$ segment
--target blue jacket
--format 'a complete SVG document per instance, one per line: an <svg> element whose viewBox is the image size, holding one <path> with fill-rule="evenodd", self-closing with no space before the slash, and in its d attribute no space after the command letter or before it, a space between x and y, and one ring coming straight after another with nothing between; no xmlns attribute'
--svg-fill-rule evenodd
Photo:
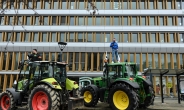
<svg viewBox="0 0 184 110"><path fill-rule="evenodd" d="M110 47L113 49L118 49L118 45L117 42L111 42Z"/></svg>

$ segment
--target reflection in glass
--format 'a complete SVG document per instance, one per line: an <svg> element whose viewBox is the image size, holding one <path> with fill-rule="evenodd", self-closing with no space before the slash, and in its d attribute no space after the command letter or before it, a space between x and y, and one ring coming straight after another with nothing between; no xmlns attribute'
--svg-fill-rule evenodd
<svg viewBox="0 0 184 110"><path fill-rule="evenodd" d="M168 26L172 26L173 24L173 20L171 16L169 16L168 19Z"/></svg>
<svg viewBox="0 0 184 110"><path fill-rule="evenodd" d="M9 19L9 24L7 25L13 25L13 16L10 16Z"/></svg>
<svg viewBox="0 0 184 110"><path fill-rule="evenodd" d="M140 54L138 53L137 52L136 57L137 69L137 71L140 71Z"/></svg>
<svg viewBox="0 0 184 110"><path fill-rule="evenodd" d="M130 62L135 62L134 56L135 55L131 53L130 56Z"/></svg>
<svg viewBox="0 0 184 110"><path fill-rule="evenodd" d="M175 42L174 35L174 33L170 33L169 35L170 39L170 42L173 43Z"/></svg>
<svg viewBox="0 0 184 110"><path fill-rule="evenodd" d="M60 42L67 42L65 41L66 37L65 39L65 33L61 32L60 35Z"/></svg>
<svg viewBox="0 0 184 110"><path fill-rule="evenodd" d="M110 33L105 33L105 42L111 42L110 35Z"/></svg>
<svg viewBox="0 0 184 110"><path fill-rule="evenodd" d="M101 42L101 33L96 33L96 37L95 35L96 39L95 43L96 42Z"/></svg>
<svg viewBox="0 0 184 110"><path fill-rule="evenodd" d="M142 54L142 72L146 67L147 69L146 64L146 54Z"/></svg>
<svg viewBox="0 0 184 110"><path fill-rule="evenodd" d="M150 0L149 3L149 9L154 9L154 0Z"/></svg>
<svg viewBox="0 0 184 110"><path fill-rule="evenodd" d="M150 19L150 25L153 26L155 25L155 17L151 16Z"/></svg>
<svg viewBox="0 0 184 110"><path fill-rule="evenodd" d="M178 16L178 26L182 26L183 25L182 21L182 17L180 16Z"/></svg>
<svg viewBox="0 0 184 110"><path fill-rule="evenodd" d="M162 26L164 25L164 18L165 17L161 16L160 15L159 20L160 18L159 23L160 21L159 25Z"/></svg>
<svg viewBox="0 0 184 110"><path fill-rule="evenodd" d="M163 54L161 54L161 68L164 69L165 67L165 55Z"/></svg>
<svg viewBox="0 0 184 110"><path fill-rule="evenodd" d="M156 42L156 35L157 34L153 33L150 35L151 39L150 37L151 41L149 42L154 42L152 43Z"/></svg>
<svg viewBox="0 0 184 110"><path fill-rule="evenodd" d="M128 17L123 17L123 25L128 25Z"/></svg>
<svg viewBox="0 0 184 110"><path fill-rule="evenodd" d="M74 17L70 17L70 25L74 25Z"/></svg>
<svg viewBox="0 0 184 110"><path fill-rule="evenodd" d="M129 42L128 35L129 34L125 33L123 35L124 39L123 42Z"/></svg>
<svg viewBox="0 0 184 110"><path fill-rule="evenodd" d="M75 9L75 2L71 1L70 4L70 9Z"/></svg>
<svg viewBox="0 0 184 110"><path fill-rule="evenodd" d="M154 54L155 67L155 69L159 69L159 65L158 58L158 54Z"/></svg>
<svg viewBox="0 0 184 110"><path fill-rule="evenodd" d="M137 24L137 22L136 17L132 17L132 26L138 25Z"/></svg>
<svg viewBox="0 0 184 110"><path fill-rule="evenodd" d="M78 42L83 42L83 33L78 33Z"/></svg>
<svg viewBox="0 0 184 110"><path fill-rule="evenodd" d="M160 42L165 42L165 37L163 33L160 33Z"/></svg>
<svg viewBox="0 0 184 110"><path fill-rule="evenodd" d="M177 0L176 3L176 9L181 9L181 0Z"/></svg>
<svg viewBox="0 0 184 110"><path fill-rule="evenodd" d="M146 42L146 33L142 33L142 37L141 42Z"/></svg>
<svg viewBox="0 0 184 110"><path fill-rule="evenodd" d="M92 42L92 33L88 33L88 39L87 37L88 41L88 42Z"/></svg>
<svg viewBox="0 0 184 110"><path fill-rule="evenodd" d="M80 25L84 25L85 21L84 17L78 17L78 23L79 27Z"/></svg>
<svg viewBox="0 0 184 110"><path fill-rule="evenodd" d="M106 17L105 18L106 24L104 25L110 25L110 17L108 16Z"/></svg>
<svg viewBox="0 0 184 110"><path fill-rule="evenodd" d="M111 9L111 5L110 7L111 3L110 5L110 0L106 0L105 5L105 9L109 9L107 10Z"/></svg>
<svg viewBox="0 0 184 110"><path fill-rule="evenodd" d="M144 26L146 25L146 17L145 16L141 16L141 25Z"/></svg>
<svg viewBox="0 0 184 110"><path fill-rule="evenodd" d="M152 60L153 55L152 54L148 54L148 65L150 69L153 67L152 64L153 61Z"/></svg>
<svg viewBox="0 0 184 110"><path fill-rule="evenodd" d="M91 71L91 53L87 53L87 71Z"/></svg>
<svg viewBox="0 0 184 110"><path fill-rule="evenodd" d="M158 3L158 9L163 9L162 5L163 6L162 0L159 0Z"/></svg>
<svg viewBox="0 0 184 110"><path fill-rule="evenodd" d="M168 69L171 69L171 54L167 54L168 67Z"/></svg>
<svg viewBox="0 0 184 110"><path fill-rule="evenodd" d="M48 33L44 32L42 34L42 40L43 42L47 42L47 34Z"/></svg>
<svg viewBox="0 0 184 110"><path fill-rule="evenodd" d="M117 42L120 42L119 35L119 33L114 33L114 38L115 38Z"/></svg>
<svg viewBox="0 0 184 110"><path fill-rule="evenodd" d="M179 42L182 43L184 42L183 38L184 40L184 34L182 33L183 34L179 34Z"/></svg>
<svg viewBox="0 0 184 110"><path fill-rule="evenodd" d="M35 25L39 25L39 17L35 17Z"/></svg>
<svg viewBox="0 0 184 110"><path fill-rule="evenodd" d="M124 53L124 62L128 61L128 54Z"/></svg>
<svg viewBox="0 0 184 110"><path fill-rule="evenodd" d="M131 39L133 40L130 42L138 42L138 34L137 33L133 33Z"/></svg>
<svg viewBox="0 0 184 110"><path fill-rule="evenodd" d="M33 42L38 42L38 32L35 32L33 35Z"/></svg>
<svg viewBox="0 0 184 110"><path fill-rule="evenodd" d="M18 16L20 17L17 17L17 21L18 25L22 25L23 24L22 21L22 16Z"/></svg>
<svg viewBox="0 0 184 110"><path fill-rule="evenodd" d="M75 71L78 71L79 67L79 53L77 51L75 54Z"/></svg>

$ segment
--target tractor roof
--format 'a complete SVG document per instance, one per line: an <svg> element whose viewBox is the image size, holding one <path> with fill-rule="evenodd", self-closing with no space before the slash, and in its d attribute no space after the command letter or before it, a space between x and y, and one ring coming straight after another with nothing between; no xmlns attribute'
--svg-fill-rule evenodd
<svg viewBox="0 0 184 110"><path fill-rule="evenodd" d="M128 63L129 64L137 64L134 62L122 62L118 63L110 63L107 65L124 65Z"/></svg>

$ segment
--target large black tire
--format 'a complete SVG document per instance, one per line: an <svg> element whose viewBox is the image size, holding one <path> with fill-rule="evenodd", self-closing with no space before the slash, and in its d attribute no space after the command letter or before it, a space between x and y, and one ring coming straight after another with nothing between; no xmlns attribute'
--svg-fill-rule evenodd
<svg viewBox="0 0 184 110"><path fill-rule="evenodd" d="M81 96L84 96L84 105L87 107L95 107L97 105L98 101L98 92L94 90L91 86L87 86L87 87L82 88L81 92ZM86 97L87 94L89 97Z"/></svg>
<svg viewBox="0 0 184 110"><path fill-rule="evenodd" d="M61 103L60 99L59 94L58 92L47 85L41 84L43 85L38 85L34 88L33 89L31 92L30 96L29 94L28 105L28 110L34 110L34 108L36 109L34 105L35 105L39 106L37 105L41 104L46 108L40 108L43 110L60 110L60 105L61 107L60 103Z"/></svg>
<svg viewBox="0 0 184 110"><path fill-rule="evenodd" d="M149 86L148 88L145 88L146 95L149 94L151 94L145 98L144 103L145 104L141 104L140 107L141 108L146 108L150 106L150 105L154 103L155 93L153 88Z"/></svg>
<svg viewBox="0 0 184 110"><path fill-rule="evenodd" d="M112 109L113 110L137 110L138 108L139 102L138 95L134 90L134 89L127 84L122 83L118 83L114 85L113 85L110 90L109 97L109 102L110 106ZM123 104L124 102L124 106ZM128 105L125 105L126 104Z"/></svg>
<svg viewBox="0 0 184 110"><path fill-rule="evenodd" d="M0 110L15 110L16 108L15 102L12 94L8 91L4 91L0 96Z"/></svg>

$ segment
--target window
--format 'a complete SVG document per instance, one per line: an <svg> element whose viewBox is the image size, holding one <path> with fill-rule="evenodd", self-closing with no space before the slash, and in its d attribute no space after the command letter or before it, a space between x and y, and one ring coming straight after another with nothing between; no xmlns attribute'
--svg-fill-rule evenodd
<svg viewBox="0 0 184 110"><path fill-rule="evenodd" d="M22 41L21 40L20 32L17 32L15 37L15 41L18 42Z"/></svg>
<svg viewBox="0 0 184 110"><path fill-rule="evenodd" d="M56 16L52 16L52 25L56 25L57 23L56 24L57 18Z"/></svg>
<svg viewBox="0 0 184 110"><path fill-rule="evenodd" d="M114 0L113 7L113 9L121 9L121 2L117 1L119 0Z"/></svg>
<svg viewBox="0 0 184 110"><path fill-rule="evenodd" d="M65 25L66 23L66 17L62 16L61 19L61 25Z"/></svg>
<svg viewBox="0 0 184 110"><path fill-rule="evenodd" d="M78 71L79 69L79 53L77 51L75 54L75 71Z"/></svg>
<svg viewBox="0 0 184 110"><path fill-rule="evenodd" d="M182 52L180 55L180 65L182 68L183 70L184 66L184 54Z"/></svg>
<svg viewBox="0 0 184 110"><path fill-rule="evenodd" d="M105 5L105 9L109 9L107 10L112 9L110 7L111 3L110 5L110 0L106 0Z"/></svg>
<svg viewBox="0 0 184 110"><path fill-rule="evenodd" d="M47 38L47 34L48 33L44 32L42 34L42 40L43 42L47 42L48 41Z"/></svg>
<svg viewBox="0 0 184 110"><path fill-rule="evenodd" d="M184 38L184 34L182 33L180 34L179 35L179 42L182 43L184 42L183 40Z"/></svg>
<svg viewBox="0 0 184 110"><path fill-rule="evenodd" d="M6 62L7 53L3 53L4 59L3 57L3 61L2 70L5 70Z"/></svg>
<svg viewBox="0 0 184 110"><path fill-rule="evenodd" d="M12 52L9 52L9 61L8 70L11 70L12 64L12 56L13 56Z"/></svg>
<svg viewBox="0 0 184 110"><path fill-rule="evenodd" d="M70 17L70 25L74 25L74 17Z"/></svg>
<svg viewBox="0 0 184 110"><path fill-rule="evenodd" d="M44 4L44 9L49 9L50 7L50 3L45 1Z"/></svg>
<svg viewBox="0 0 184 110"><path fill-rule="evenodd" d="M42 18L44 18L43 24L45 25L48 25L49 21L48 20L48 16L46 16Z"/></svg>
<svg viewBox="0 0 184 110"><path fill-rule="evenodd" d="M37 9L41 9L41 4L40 0L37 0L36 3L36 7Z"/></svg>
<svg viewBox="0 0 184 110"><path fill-rule="evenodd" d="M39 17L35 17L35 25L39 25ZM46 24L48 22L47 20Z"/></svg>
<svg viewBox="0 0 184 110"><path fill-rule="evenodd" d="M4 25L4 17L0 17L0 21L1 25Z"/></svg>
<svg viewBox="0 0 184 110"><path fill-rule="evenodd" d="M82 1L79 1L78 5L78 9L82 9L82 10L86 8L85 5L86 4ZM98 5L96 6L99 8L100 8ZM96 3L100 3L102 2L98 2Z"/></svg>
<svg viewBox="0 0 184 110"><path fill-rule="evenodd" d="M108 15L107 17L105 17L106 24L104 25L110 25L110 21L111 23L110 18Z"/></svg>
<svg viewBox="0 0 184 110"><path fill-rule="evenodd" d="M146 54L142 54L142 72L146 67L147 69L146 64Z"/></svg>
<svg viewBox="0 0 184 110"><path fill-rule="evenodd" d="M131 9L136 9L137 5L136 7L136 1L132 1L131 6L132 4Z"/></svg>
<svg viewBox="0 0 184 110"><path fill-rule="evenodd" d="M124 40L122 41L126 42L129 42L128 35L129 34L125 33L123 34Z"/></svg>
<svg viewBox="0 0 184 110"><path fill-rule="evenodd" d="M66 41L65 38L66 40L65 33L60 33L60 42L66 42Z"/></svg>
<svg viewBox="0 0 184 110"><path fill-rule="evenodd" d="M75 2L71 1L70 4L70 9L75 9Z"/></svg>
<svg viewBox="0 0 184 110"><path fill-rule="evenodd" d="M124 62L128 61L128 54L124 53Z"/></svg>
<svg viewBox="0 0 184 110"><path fill-rule="evenodd" d="M146 33L142 33L142 37L141 42L146 42Z"/></svg>
<svg viewBox="0 0 184 110"><path fill-rule="evenodd" d="M128 9L128 2L127 1L123 1L123 5L122 9Z"/></svg>
<svg viewBox="0 0 184 110"><path fill-rule="evenodd" d="M96 25L101 25L101 17L96 17Z"/></svg>
<svg viewBox="0 0 184 110"><path fill-rule="evenodd" d="M119 33L114 33L114 38L115 38L117 42L120 42L119 35Z"/></svg>
<svg viewBox="0 0 184 110"><path fill-rule="evenodd" d="M161 60L160 58L161 64L161 68L164 69L165 67L165 54L161 54Z"/></svg>
<svg viewBox="0 0 184 110"><path fill-rule="evenodd" d="M38 33L39 32L35 32L34 34L33 32L33 42L38 42L38 36L39 38Z"/></svg>
<svg viewBox="0 0 184 110"><path fill-rule="evenodd" d="M3 40L3 37L1 31L0 33L0 42L4 41Z"/></svg>
<svg viewBox="0 0 184 110"><path fill-rule="evenodd" d="M173 24L173 20L171 16L169 16L168 19L168 26L172 26Z"/></svg>
<svg viewBox="0 0 184 110"><path fill-rule="evenodd" d="M140 3L140 9L146 9L145 4L145 0L141 0Z"/></svg>
<svg viewBox="0 0 184 110"><path fill-rule="evenodd" d="M26 17L26 25L30 25L30 17Z"/></svg>
<svg viewBox="0 0 184 110"><path fill-rule="evenodd" d="M181 9L181 0L177 0L176 3L176 9Z"/></svg>
<svg viewBox="0 0 184 110"><path fill-rule="evenodd" d="M96 41L94 42L101 42L101 33L96 33L95 38L96 36Z"/></svg>
<svg viewBox="0 0 184 110"><path fill-rule="evenodd" d="M97 71L97 53L93 53L93 71Z"/></svg>
<svg viewBox="0 0 184 110"><path fill-rule="evenodd" d="M131 42L138 42L138 34L137 33L133 33L131 37Z"/></svg>
<svg viewBox="0 0 184 110"><path fill-rule="evenodd" d="M74 33L70 33L68 34L69 36L67 37L68 41L69 42L75 42L74 35Z"/></svg>
<svg viewBox="0 0 184 110"><path fill-rule="evenodd" d="M23 24L22 21L22 17L20 15L17 20L18 25L22 25ZM28 17L27 19L29 19ZM27 21L26 20L26 22L27 22ZM29 21L29 23L30 23L30 22Z"/></svg>
<svg viewBox="0 0 184 110"><path fill-rule="evenodd" d="M123 17L123 25L128 25L128 17Z"/></svg>
<svg viewBox="0 0 184 110"><path fill-rule="evenodd" d="M170 69L172 64L171 63L171 57L172 59L171 54L167 54L167 59L168 63L167 61L168 65L168 69L169 67Z"/></svg>
<svg viewBox="0 0 184 110"><path fill-rule="evenodd" d="M58 6L59 4L57 0L54 0L54 2L53 6L54 4L53 9L59 9Z"/></svg>
<svg viewBox="0 0 184 110"><path fill-rule="evenodd" d="M115 26L116 25L121 25L121 21L120 23L121 20L118 16L113 18L115 19L113 21Z"/></svg>
<svg viewBox="0 0 184 110"><path fill-rule="evenodd" d="M153 26L155 25L155 17L151 16L150 19L150 25Z"/></svg>
<svg viewBox="0 0 184 110"><path fill-rule="evenodd" d="M88 33L88 39L87 37L88 41L88 42L92 42L92 33Z"/></svg>
<svg viewBox="0 0 184 110"><path fill-rule="evenodd" d="M174 33L170 33L169 35L170 39L170 42L173 43L175 42Z"/></svg>
<svg viewBox="0 0 184 110"><path fill-rule="evenodd" d="M154 54L155 67L155 69L159 69L159 65L158 58L158 54Z"/></svg>
<svg viewBox="0 0 184 110"><path fill-rule="evenodd" d="M111 42L110 35L110 33L105 33L105 42Z"/></svg>
<svg viewBox="0 0 184 110"><path fill-rule="evenodd" d="M62 9L67 9L67 4L66 0L62 0L61 4L62 2Z"/></svg>
<svg viewBox="0 0 184 110"><path fill-rule="evenodd" d="M55 32L53 32L51 36L51 40L50 41L52 42L56 42L56 39L57 37Z"/></svg>
<svg viewBox="0 0 184 110"><path fill-rule="evenodd" d="M183 25L182 21L182 17L180 16L178 16L178 26L182 26Z"/></svg>
<svg viewBox="0 0 184 110"><path fill-rule="evenodd" d="M155 43L156 41L156 35L157 34L153 33L151 34L150 35L150 42Z"/></svg>
<svg viewBox="0 0 184 110"><path fill-rule="evenodd" d="M29 38L29 32L25 33L24 32L24 37L23 42L28 42Z"/></svg>
<svg viewBox="0 0 184 110"><path fill-rule="evenodd" d="M85 53L81 53L81 59L80 57L81 61L80 64L81 62L81 70L84 71L85 69Z"/></svg>
<svg viewBox="0 0 184 110"><path fill-rule="evenodd" d="M135 62L134 56L135 55L131 53L130 56L130 62Z"/></svg>
<svg viewBox="0 0 184 110"><path fill-rule="evenodd" d="M83 42L83 33L78 33L78 42Z"/></svg>
<svg viewBox="0 0 184 110"><path fill-rule="evenodd" d="M84 19L85 21L84 17L78 17L78 24L79 26L83 26L85 22Z"/></svg>
<svg viewBox="0 0 184 110"><path fill-rule="evenodd" d="M137 25L137 22L136 17L132 17L132 25L135 26Z"/></svg>
<svg viewBox="0 0 184 110"><path fill-rule="evenodd" d="M157 7L158 5L158 9L163 9L163 5L162 0L159 0L158 3Z"/></svg>
<svg viewBox="0 0 184 110"><path fill-rule="evenodd" d="M167 2L166 6L167 4L167 9L172 9L172 1L170 0L165 1Z"/></svg>
<svg viewBox="0 0 184 110"><path fill-rule="evenodd" d="M87 63L88 61L87 66L87 70L90 71L91 71L91 53L87 53L87 61L88 59Z"/></svg>
<svg viewBox="0 0 184 110"><path fill-rule="evenodd" d="M13 16L9 16L9 20L8 25L12 25L13 23Z"/></svg>
<svg viewBox="0 0 184 110"><path fill-rule="evenodd" d="M160 17L159 19L160 19L159 23L160 21L159 25L162 26L164 25L164 17Z"/></svg>
<svg viewBox="0 0 184 110"><path fill-rule="evenodd" d="M154 9L154 0L150 0L149 3L149 9Z"/></svg>
<svg viewBox="0 0 184 110"><path fill-rule="evenodd" d="M165 42L165 37L163 33L160 33L160 41L161 43Z"/></svg>
<svg viewBox="0 0 184 110"><path fill-rule="evenodd" d="M153 55L152 54L148 54L148 64L149 68L150 68L154 67L152 66L153 62L152 59Z"/></svg>
<svg viewBox="0 0 184 110"><path fill-rule="evenodd" d="M19 57L19 53L17 51L15 54L15 59L14 70L17 70L18 69L18 65L19 61L18 62Z"/></svg>
<svg viewBox="0 0 184 110"><path fill-rule="evenodd" d="M138 54L140 53L136 54L136 59L137 67L137 71L140 71L140 54Z"/></svg>
<svg viewBox="0 0 184 110"><path fill-rule="evenodd" d="M141 20L141 25L144 26L146 25L146 17L143 17L142 15Z"/></svg>
<svg viewBox="0 0 184 110"><path fill-rule="evenodd" d="M45 61L49 61L49 53L47 52L45 52Z"/></svg>

